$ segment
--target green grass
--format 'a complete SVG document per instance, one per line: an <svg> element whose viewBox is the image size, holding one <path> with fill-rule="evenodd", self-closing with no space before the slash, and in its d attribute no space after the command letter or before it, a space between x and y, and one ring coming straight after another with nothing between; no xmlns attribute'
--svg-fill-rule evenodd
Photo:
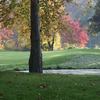
<svg viewBox="0 0 100 100"><path fill-rule="evenodd" d="M39 74L18 73L12 72L0 72L0 100L100 100L100 76L87 76L69 75L57 75Z"/></svg>
<svg viewBox="0 0 100 100"><path fill-rule="evenodd" d="M28 63L27 64L29 56L29 52L25 52L11 51L3 51L1 52L0 53L0 70L11 70L15 68L20 68L21 69L26 68Z"/></svg>
<svg viewBox="0 0 100 100"><path fill-rule="evenodd" d="M67 50L61 51L57 51L44 53L44 66L47 67L53 66L54 67L58 66L62 68L100 68L100 50L98 49L69 49Z"/></svg>
<svg viewBox="0 0 100 100"><path fill-rule="evenodd" d="M68 50L56 51L43 52L43 64L44 68L58 68L56 67L61 68L100 68L100 49L66 49ZM12 70L17 68L20 69L27 69L28 67L29 52L25 52L13 51L0 51L0 70Z"/></svg>

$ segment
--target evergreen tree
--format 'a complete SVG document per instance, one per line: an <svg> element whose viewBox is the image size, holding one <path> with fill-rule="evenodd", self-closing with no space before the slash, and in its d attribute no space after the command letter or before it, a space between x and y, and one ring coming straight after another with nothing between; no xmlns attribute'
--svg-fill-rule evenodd
<svg viewBox="0 0 100 100"><path fill-rule="evenodd" d="M98 0L98 1L95 7L95 12L94 16L90 19L90 24L91 22L90 27L91 32L95 32L96 33L100 32L100 0Z"/></svg>

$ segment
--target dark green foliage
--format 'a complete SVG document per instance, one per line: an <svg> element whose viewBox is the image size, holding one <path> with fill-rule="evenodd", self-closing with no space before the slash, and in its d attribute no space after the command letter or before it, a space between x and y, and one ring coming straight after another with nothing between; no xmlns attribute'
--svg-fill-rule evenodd
<svg viewBox="0 0 100 100"><path fill-rule="evenodd" d="M90 19L91 25L90 24L90 29L92 33L96 33L100 32L100 0L98 0L98 1L95 7L95 12L94 16Z"/></svg>

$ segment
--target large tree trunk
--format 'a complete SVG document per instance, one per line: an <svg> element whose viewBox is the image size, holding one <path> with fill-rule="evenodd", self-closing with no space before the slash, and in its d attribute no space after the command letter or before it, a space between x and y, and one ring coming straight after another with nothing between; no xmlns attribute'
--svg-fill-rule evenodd
<svg viewBox="0 0 100 100"><path fill-rule="evenodd" d="M29 72L43 73L42 72L42 55L40 45L40 36L39 21L38 11L39 9L39 0L31 0L31 37L30 35L31 43L31 48L29 62Z"/></svg>

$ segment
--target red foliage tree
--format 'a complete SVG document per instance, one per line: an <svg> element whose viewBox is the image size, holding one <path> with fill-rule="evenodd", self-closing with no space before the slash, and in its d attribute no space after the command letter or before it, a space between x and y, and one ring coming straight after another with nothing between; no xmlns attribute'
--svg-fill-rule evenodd
<svg viewBox="0 0 100 100"><path fill-rule="evenodd" d="M74 44L79 47L85 47L88 42L89 38L87 32L87 30L82 27L81 26L79 21L75 21L68 15L64 15L66 16L62 16L61 21L62 19L63 27L61 34L61 39L62 43Z"/></svg>
<svg viewBox="0 0 100 100"><path fill-rule="evenodd" d="M6 40L9 40L13 35L14 34L13 31L7 28L1 28L0 31L0 44L2 45L6 44L4 43L8 41Z"/></svg>

